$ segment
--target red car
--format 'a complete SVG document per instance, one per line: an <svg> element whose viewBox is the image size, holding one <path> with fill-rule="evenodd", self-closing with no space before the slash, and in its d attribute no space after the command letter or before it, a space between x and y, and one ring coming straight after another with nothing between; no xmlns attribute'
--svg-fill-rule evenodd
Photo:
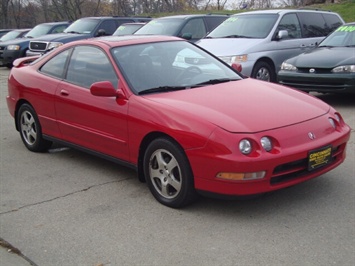
<svg viewBox="0 0 355 266"><path fill-rule="evenodd" d="M164 205L176 208L192 203L198 193L232 196L259 194L287 187L321 175L340 165L345 160L346 146L350 136L350 128L344 122L340 114L330 106L318 99L293 89L244 77L215 57L190 42L175 37L161 36L114 36L68 43L37 59L23 58L16 60L9 76L7 103L23 142L28 149L35 152L47 150L53 142L80 149L136 169L140 180L146 181L154 197Z"/></svg>

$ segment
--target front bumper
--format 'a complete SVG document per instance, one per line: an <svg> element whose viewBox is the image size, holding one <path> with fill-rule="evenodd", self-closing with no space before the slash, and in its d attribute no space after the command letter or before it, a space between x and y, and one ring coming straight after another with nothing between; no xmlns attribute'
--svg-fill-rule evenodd
<svg viewBox="0 0 355 266"><path fill-rule="evenodd" d="M271 153L261 150L258 155L249 157L240 155L237 150L223 151L224 154L214 154L222 147L231 147L231 144L225 145L222 143L210 143L201 150L190 150L186 152L191 164L194 175L195 186L196 190L218 195L222 197L227 196L243 196L252 195L269 192L291 186L319 176L333 169L338 166L345 160L346 152L346 144L350 137L350 128L344 123L335 130L330 127L324 127L324 122L328 122L328 114L322 118L319 118L288 127L278 129L268 132L263 132L255 134L249 137L257 139L264 135L276 136L279 142L278 149ZM314 151L326 147L332 147L332 153L328 163L314 170L309 170L309 163L310 151ZM259 172L264 170L266 174L264 178L252 180L227 180L216 177L219 172L246 173ZM218 137L218 142L224 142L224 139L228 139L227 134ZM316 139L311 140L308 135L309 132L315 133ZM236 140L233 146L237 146L238 141Z"/></svg>
<svg viewBox="0 0 355 266"><path fill-rule="evenodd" d="M291 87L304 91L309 92L313 91L323 93L355 93L355 73L346 73L338 74L334 73L324 74L300 73L288 71L281 70L278 74L278 82L283 85Z"/></svg>
<svg viewBox="0 0 355 266"><path fill-rule="evenodd" d="M17 59L21 57L22 57L22 52L19 50L5 50L7 49L0 51L0 66L12 66L13 62Z"/></svg>

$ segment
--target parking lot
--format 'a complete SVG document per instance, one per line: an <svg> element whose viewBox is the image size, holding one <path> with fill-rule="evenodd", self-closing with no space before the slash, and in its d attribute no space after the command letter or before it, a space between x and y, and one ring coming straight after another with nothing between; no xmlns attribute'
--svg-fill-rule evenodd
<svg viewBox="0 0 355 266"><path fill-rule="evenodd" d="M145 184L138 182L134 171L75 150L56 146L47 153L32 153L25 148L15 127L6 105L7 86L6 82L9 70L0 68L0 212L0 238L18 249L24 256L23 260L33 265L243 265L354 265L355 230L355 102L352 95L315 95L336 108L353 130L347 149L347 159L341 166L320 177L293 187L252 199L227 201L204 198L184 209L172 209L159 204L152 196ZM0 253L0 263L5 262Z"/></svg>

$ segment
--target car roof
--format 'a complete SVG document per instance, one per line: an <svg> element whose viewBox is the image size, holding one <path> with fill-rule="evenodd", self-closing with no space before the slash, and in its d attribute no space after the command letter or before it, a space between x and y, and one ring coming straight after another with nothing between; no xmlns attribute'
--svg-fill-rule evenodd
<svg viewBox="0 0 355 266"><path fill-rule="evenodd" d="M187 14L185 15L177 15L167 16L156 18L155 18L156 20L167 19L177 18L180 19L186 19L200 17L217 16L225 17L230 15L226 14Z"/></svg>
<svg viewBox="0 0 355 266"><path fill-rule="evenodd" d="M70 44L97 44L99 43L104 44L110 47L120 46L134 44L150 43L154 42L175 41L187 41L178 37L161 35L123 35L121 36L111 36L99 37L82 40L76 41L69 43Z"/></svg>
<svg viewBox="0 0 355 266"><path fill-rule="evenodd" d="M142 16L143 17L134 16L128 17L130 16L103 16L99 17L84 17L79 19L91 19L95 20L110 19L151 19L150 17L146 17Z"/></svg>
<svg viewBox="0 0 355 266"><path fill-rule="evenodd" d="M241 15L254 14L284 14L298 12L309 12L332 13L336 13L334 12L325 10L313 9L272 9L268 10L260 10L248 11L240 13L234 14L233 16Z"/></svg>
<svg viewBox="0 0 355 266"><path fill-rule="evenodd" d="M59 22L51 22L39 23L43 25L43 24L46 25L52 25L65 24L69 24L72 22L70 21L63 21Z"/></svg>

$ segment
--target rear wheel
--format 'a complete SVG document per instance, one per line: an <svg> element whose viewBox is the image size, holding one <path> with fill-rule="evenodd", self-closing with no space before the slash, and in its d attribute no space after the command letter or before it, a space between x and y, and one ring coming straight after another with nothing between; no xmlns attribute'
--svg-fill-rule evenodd
<svg viewBox="0 0 355 266"><path fill-rule="evenodd" d="M196 193L194 188L193 175L188 160L181 147L166 138L160 138L151 142L146 151L144 157L144 172L147 183L152 194L161 203L169 207L178 208L185 206L193 202L196 198Z"/></svg>
<svg viewBox="0 0 355 266"><path fill-rule="evenodd" d="M21 138L24 144L29 151L40 152L45 151L49 149L52 143L52 142L42 139L42 133L41 126L38 119L37 114L31 106L27 104L23 104L20 108L18 112L17 120L18 130L19 128Z"/></svg>
<svg viewBox="0 0 355 266"><path fill-rule="evenodd" d="M251 77L257 79L270 82L275 82L276 78L276 74L270 64L264 61L259 61L261 62L257 62L254 67L252 72Z"/></svg>

